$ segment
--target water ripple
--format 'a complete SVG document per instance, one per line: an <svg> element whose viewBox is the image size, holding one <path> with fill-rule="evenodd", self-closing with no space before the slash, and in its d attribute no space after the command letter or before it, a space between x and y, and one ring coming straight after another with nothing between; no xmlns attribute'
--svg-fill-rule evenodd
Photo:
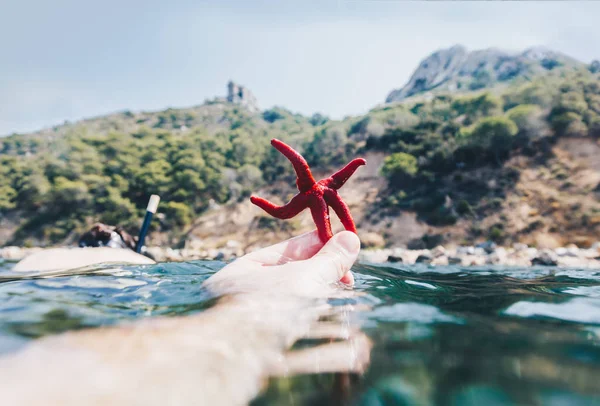
<svg viewBox="0 0 600 406"><path fill-rule="evenodd" d="M355 290L364 294L355 300L360 310L353 318L374 343L369 370L346 389L351 404L366 405L417 404L600 404L600 283L600 271L545 267L516 268L492 266L474 267L383 264L358 264L353 268L356 278ZM210 297L199 288L203 281L223 266L222 262L195 261L115 268L100 267L53 275L10 275L10 264L0 263L0 353L13 351L32 339L64 331L110 324L157 315L183 315L201 311L212 305ZM289 404L304 405L330 405L333 377L322 375L272 379L266 393L255 401L255 405ZM346 300L331 300L333 306L345 306Z"/></svg>
<svg viewBox="0 0 600 406"><path fill-rule="evenodd" d="M520 301L512 305L504 311L504 314L521 317L547 317L562 320L583 323L593 323L600 324L600 299L580 298L576 298L560 303L551 303L524 301Z"/></svg>

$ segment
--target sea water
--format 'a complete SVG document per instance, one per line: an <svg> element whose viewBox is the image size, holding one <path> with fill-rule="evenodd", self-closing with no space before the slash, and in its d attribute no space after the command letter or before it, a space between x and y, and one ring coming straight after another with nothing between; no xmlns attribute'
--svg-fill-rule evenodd
<svg viewBox="0 0 600 406"><path fill-rule="evenodd" d="M353 269L356 280L355 290L364 294L354 299L330 301L334 305L346 306L349 300L358 305L351 318L373 342L370 364L364 374L317 374L271 379L264 393L253 401L253 405L319 405L342 404L371 405L491 405L512 404L543 405L600 404L600 270L540 268L409 266L390 264L356 264ZM89 269L78 274L39 279L0 278L0 354L16 351L29 341L50 334L160 315L186 315L204 310L212 304L201 289L201 283L225 264L212 260L142 266ZM11 264L0 264L0 275L10 270Z"/></svg>

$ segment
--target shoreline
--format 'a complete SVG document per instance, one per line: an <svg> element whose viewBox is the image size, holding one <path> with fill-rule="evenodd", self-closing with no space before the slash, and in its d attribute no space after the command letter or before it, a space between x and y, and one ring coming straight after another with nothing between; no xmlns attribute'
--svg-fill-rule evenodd
<svg viewBox="0 0 600 406"><path fill-rule="evenodd" d="M523 267L539 265L567 267L600 268L600 243L593 244L591 248L579 248L573 244L553 249L539 249L522 244L515 244L511 247L496 246L489 242L475 246L460 246L453 248L447 248L440 246L430 249L412 250L404 248L361 249L358 261L368 263L425 264L435 266L455 265L460 266L482 266L487 265L518 266ZM196 260L210 260L229 261L245 254L236 244L228 244L227 248L193 249L189 248L175 249L168 247L149 247L148 251L157 262L176 262ZM16 262L28 256L44 249L38 247L30 248L14 246L0 248L0 259L7 262Z"/></svg>

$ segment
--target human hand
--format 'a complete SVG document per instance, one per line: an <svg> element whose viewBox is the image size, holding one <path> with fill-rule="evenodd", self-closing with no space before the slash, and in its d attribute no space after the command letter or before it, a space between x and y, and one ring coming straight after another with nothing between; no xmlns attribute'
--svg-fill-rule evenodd
<svg viewBox="0 0 600 406"><path fill-rule="evenodd" d="M197 314L187 316L150 318L127 324L70 332L37 340L11 356L0 356L0 391L5 404L18 405L59 404L63 405L100 404L122 405L205 404L246 404L257 395L269 377L311 373L362 373L369 365L371 345L369 338L348 320L348 315L358 307L352 304L337 307L324 300L336 293L335 284L342 279L352 284L353 280L349 271L358 254L360 244L356 235L344 230L323 245L315 231L247 255L226 266L206 281L204 285L215 294L223 296L213 307ZM293 349L293 344L301 339L318 340L318 345Z"/></svg>
<svg viewBox="0 0 600 406"><path fill-rule="evenodd" d="M232 329L241 340L234 346L238 350L249 347L252 354L261 354L269 337L284 337L283 341L290 347L297 339L331 339L329 343L301 349L282 351L268 366L265 373L270 376L288 376L304 373L347 372L362 373L369 363L371 343L365 334L348 323L348 314L360 307L355 305L335 307L319 300L315 302L312 298L322 299L340 294L336 286L351 287L354 283L354 278L350 270L358 255L361 243L355 233L343 230L323 245L316 230L275 245L247 254L225 267L207 280L204 285L212 293L229 297L223 304L219 317L220 323L233 325ZM251 325L251 331L241 333L239 320L244 320L244 325ZM262 331L259 338L252 344L253 331ZM353 296L356 292L347 292Z"/></svg>
<svg viewBox="0 0 600 406"><path fill-rule="evenodd" d="M239 293L250 293L267 292L271 294L288 294L300 296L323 296L331 292L334 284L338 281L345 286L353 286L354 279L350 269L357 257L361 244L355 233L343 231L333 236L327 243L323 245L316 230L272 246L247 254L228 265L207 280L204 286L217 295Z"/></svg>

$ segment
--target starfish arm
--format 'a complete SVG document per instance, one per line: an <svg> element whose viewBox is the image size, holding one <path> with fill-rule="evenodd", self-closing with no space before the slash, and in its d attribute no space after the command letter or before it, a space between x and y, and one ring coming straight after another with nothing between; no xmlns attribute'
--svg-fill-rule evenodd
<svg viewBox="0 0 600 406"><path fill-rule="evenodd" d="M281 141L273 138L271 141L272 146L285 156L292 164L296 173L297 177L296 183L299 190L302 192L309 190L316 182L311 172L308 164L306 161L299 153L289 146Z"/></svg>
<svg viewBox="0 0 600 406"><path fill-rule="evenodd" d="M341 198L337 192L337 191L330 189L325 192L324 197L326 202L334 211L340 220L346 230L357 233L357 230L349 209L345 202Z"/></svg>
<svg viewBox="0 0 600 406"><path fill-rule="evenodd" d="M252 195L250 199L252 203L265 211L272 216L281 219L288 219L294 217L307 207L308 200L306 196L300 194L295 196L286 204L282 206L278 206L265 199L258 197Z"/></svg>
<svg viewBox="0 0 600 406"><path fill-rule="evenodd" d="M324 183L327 186L333 189L338 189L342 187L345 183L359 167L366 164L366 160L362 158L358 158L353 160L344 167L327 179Z"/></svg>
<svg viewBox="0 0 600 406"><path fill-rule="evenodd" d="M313 219L313 220L317 227L319 237L323 243L327 242L333 235L330 222L329 211L327 204L323 198L318 198L314 199L311 199L309 205Z"/></svg>

